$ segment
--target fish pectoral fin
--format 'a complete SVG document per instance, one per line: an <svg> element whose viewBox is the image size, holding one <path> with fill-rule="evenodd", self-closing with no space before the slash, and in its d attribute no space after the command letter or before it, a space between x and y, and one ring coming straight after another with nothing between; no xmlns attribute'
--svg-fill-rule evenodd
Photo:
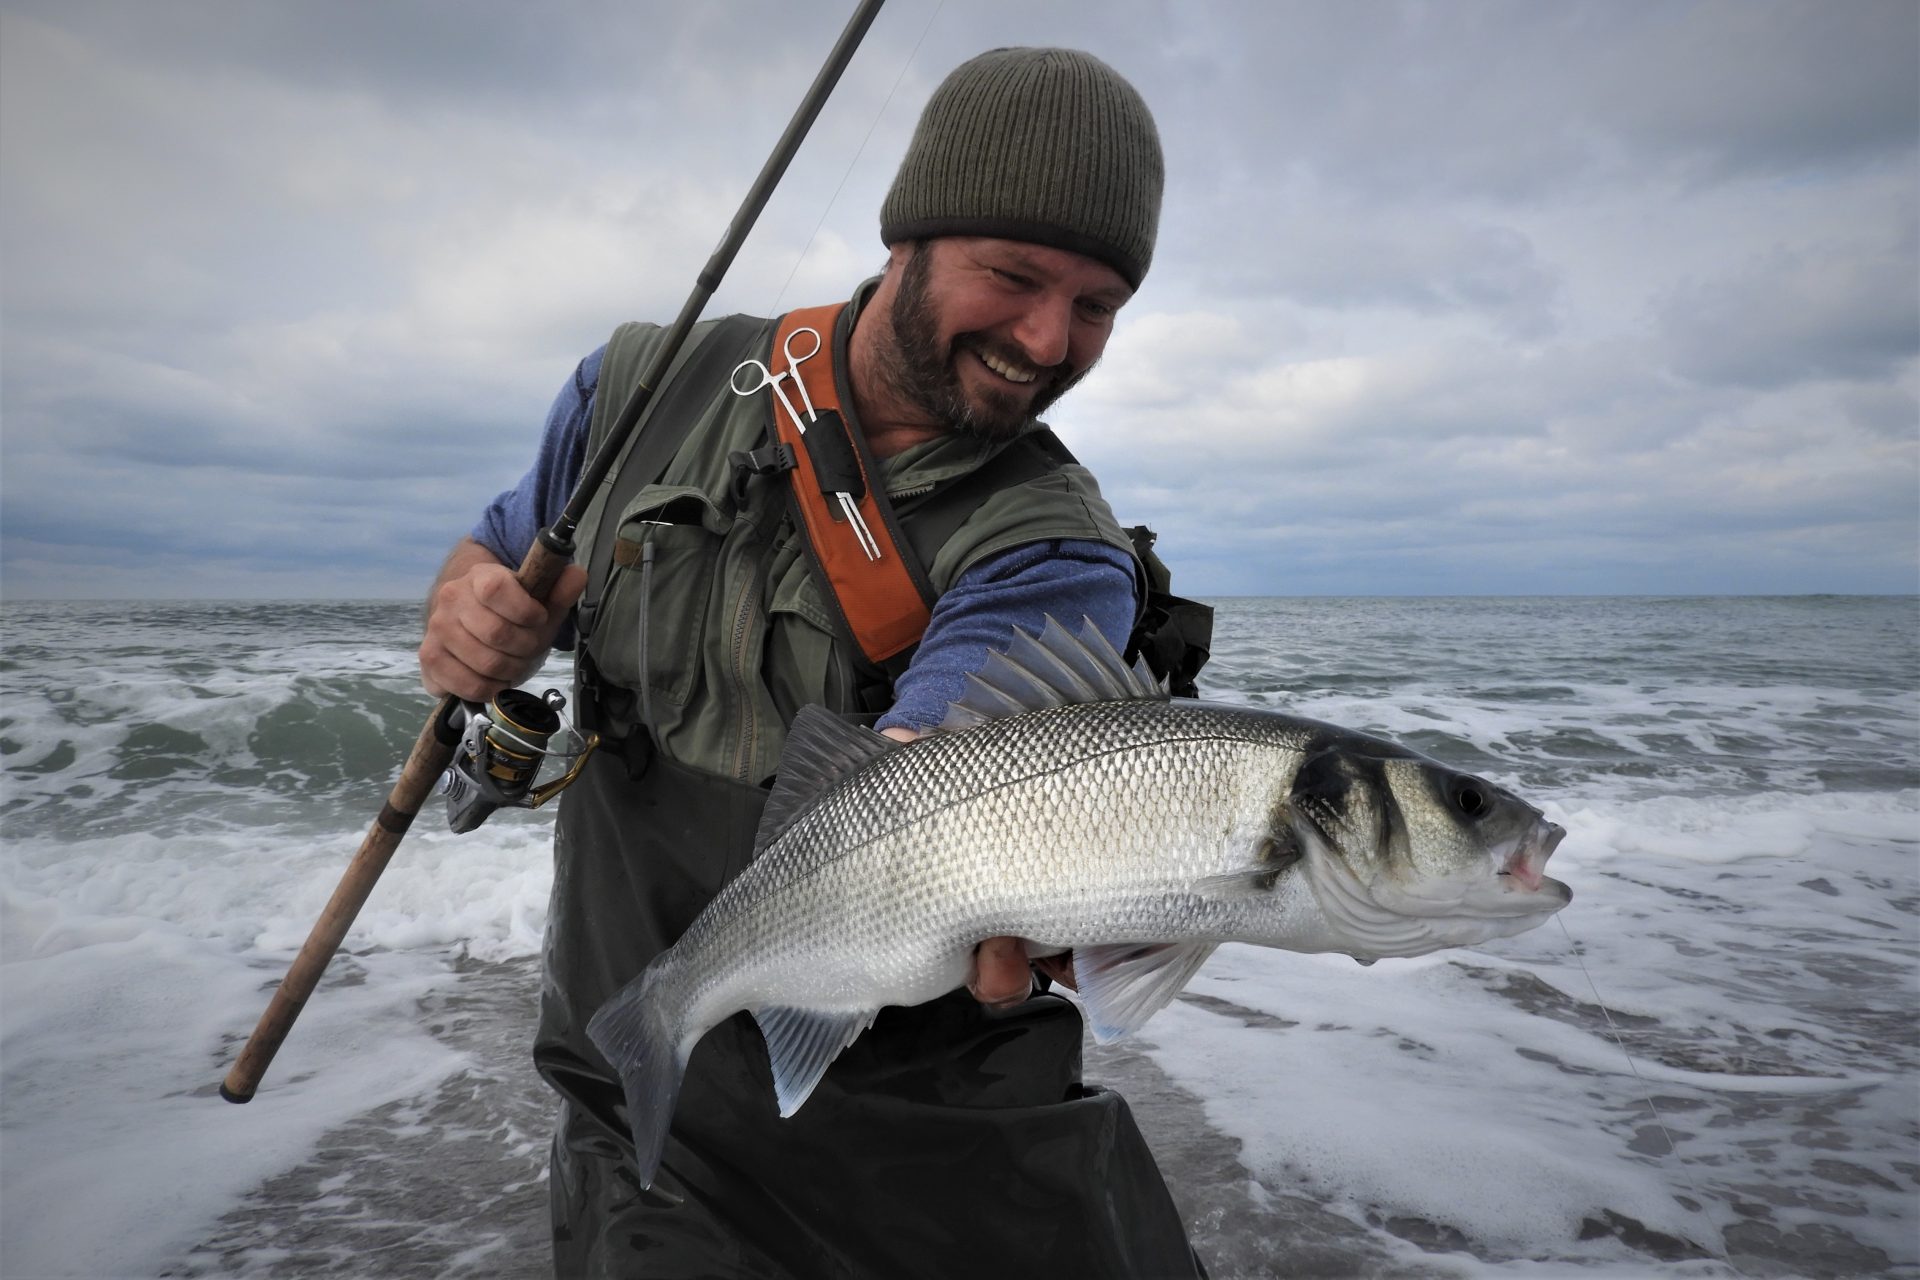
<svg viewBox="0 0 1920 1280"><path fill-rule="evenodd" d="M1194 891L1206 896L1231 898L1272 891L1281 873L1266 865L1253 865L1232 871L1198 878L1191 884Z"/></svg>
<svg viewBox="0 0 1920 1280"><path fill-rule="evenodd" d="M789 1117L803 1104L836 1057L873 1023L879 1008L848 1012L813 1010L787 1006L770 1006L750 1010L767 1044L781 1117Z"/></svg>
<svg viewBox="0 0 1920 1280"><path fill-rule="evenodd" d="M1074 952L1075 979L1096 1042L1104 1044L1136 1030L1183 989L1219 944L1210 942L1123 944L1076 948Z"/></svg>
<svg viewBox="0 0 1920 1280"><path fill-rule="evenodd" d="M1192 887L1202 894L1232 897L1273 891L1283 877L1307 857L1307 849L1291 816L1283 810L1277 817L1270 831L1255 844L1253 861L1232 871L1200 878Z"/></svg>

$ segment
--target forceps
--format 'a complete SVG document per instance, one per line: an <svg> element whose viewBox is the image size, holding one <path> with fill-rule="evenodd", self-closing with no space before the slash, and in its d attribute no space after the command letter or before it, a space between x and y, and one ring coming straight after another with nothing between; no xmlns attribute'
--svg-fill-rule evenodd
<svg viewBox="0 0 1920 1280"><path fill-rule="evenodd" d="M799 370L800 364L816 355L822 347L822 337L816 329L803 325L788 335L781 349L788 367L777 375L764 362L750 358L735 366L730 381L733 392L740 396L750 396L769 386L800 434L804 437L810 423L817 422L817 414ZM840 490L835 496L863 551L871 562L882 557L878 545L850 493ZM804 420L797 412L782 383L791 379L806 410ZM803 340L803 334L813 344L804 351L796 352L796 342ZM742 374L757 378L750 385L742 386Z"/></svg>

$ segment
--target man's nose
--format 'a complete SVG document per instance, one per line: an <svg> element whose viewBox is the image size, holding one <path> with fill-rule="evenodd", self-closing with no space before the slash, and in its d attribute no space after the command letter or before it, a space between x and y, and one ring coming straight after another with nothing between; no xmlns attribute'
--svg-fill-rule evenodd
<svg viewBox="0 0 1920 1280"><path fill-rule="evenodd" d="M1067 358L1071 338L1072 302L1068 297L1049 297L1035 298L1015 326L1014 336L1030 363L1040 367L1051 367L1059 364Z"/></svg>

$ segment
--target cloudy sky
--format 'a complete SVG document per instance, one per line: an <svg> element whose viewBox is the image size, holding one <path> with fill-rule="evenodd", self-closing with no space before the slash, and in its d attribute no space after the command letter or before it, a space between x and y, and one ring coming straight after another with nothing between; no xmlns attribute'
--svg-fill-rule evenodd
<svg viewBox="0 0 1920 1280"><path fill-rule="evenodd" d="M946 70L981 49L1012 43L1083 46L1133 78L1159 117L1170 169L1158 256L1098 370L1053 416L1126 521L1151 523L1191 594L1913 592L1920 578L1920 10L1910 0L1363 3L891 0L709 312L770 311L841 298L882 260L875 213L921 104ZM853 4L517 2L0 1L0 591L7 596L420 596L446 548L529 461L546 407L578 360L624 318L670 319Z"/></svg>

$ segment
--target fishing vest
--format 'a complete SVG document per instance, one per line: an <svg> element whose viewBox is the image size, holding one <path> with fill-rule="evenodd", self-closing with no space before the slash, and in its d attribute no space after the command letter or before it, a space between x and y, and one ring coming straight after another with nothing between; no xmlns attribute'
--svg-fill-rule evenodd
<svg viewBox="0 0 1920 1280"><path fill-rule="evenodd" d="M861 653L809 550L774 427L775 397L767 390L736 396L728 375L748 354L779 370L774 321L730 317L696 325L621 457L630 460L661 412L692 417L684 442L655 474L609 509L622 487L617 466L593 498L578 528L576 559L590 574L580 610L580 710L603 734L651 744L683 764L752 784L774 774L790 720L809 702L847 713L880 710L874 663ZM1096 481L1037 426L1011 443L949 434L870 464L872 480L891 508L895 549L910 559L928 604L980 560L1029 542L1066 539L1103 543L1135 556L1134 544L1101 498ZM659 326L627 323L615 331L603 357L590 425L588 455L597 450L665 335ZM848 336L871 281L822 336L818 361L836 370L844 388ZM892 655L878 682L902 669L911 646ZM936 538L914 537L923 513ZM849 396L842 411L854 433ZM1144 600L1145 571L1134 558Z"/></svg>

